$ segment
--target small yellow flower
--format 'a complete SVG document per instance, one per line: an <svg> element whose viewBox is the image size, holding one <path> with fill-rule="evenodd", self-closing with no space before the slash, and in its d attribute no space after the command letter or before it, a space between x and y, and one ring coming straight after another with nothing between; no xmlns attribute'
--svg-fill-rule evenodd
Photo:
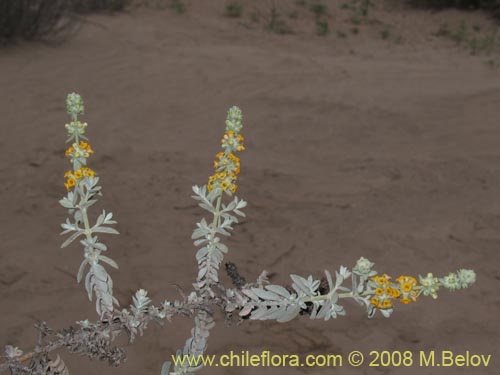
<svg viewBox="0 0 500 375"><path fill-rule="evenodd" d="M75 178L71 177L69 178L68 178L65 184L65 185L67 189L68 190L69 190L76 185L76 181Z"/></svg>
<svg viewBox="0 0 500 375"><path fill-rule="evenodd" d="M74 151L74 149L71 145L65 152L66 157L67 156L70 156Z"/></svg>
<svg viewBox="0 0 500 375"><path fill-rule="evenodd" d="M220 186L222 190L226 191L229 188L230 184L230 183L226 181L222 181L224 182L221 182Z"/></svg>
<svg viewBox="0 0 500 375"><path fill-rule="evenodd" d="M405 282L401 284L401 289L402 291L407 293L411 291L413 289L413 285L409 282Z"/></svg>
<svg viewBox="0 0 500 375"><path fill-rule="evenodd" d="M385 299L383 302L382 307L385 309L389 308L393 306L392 301L388 299Z"/></svg>
<svg viewBox="0 0 500 375"><path fill-rule="evenodd" d="M404 304L409 304L411 302L410 298L406 297L402 298L399 300Z"/></svg>
<svg viewBox="0 0 500 375"><path fill-rule="evenodd" d="M69 170L65 172L64 177L64 178L68 177L72 174L72 170Z"/></svg>
<svg viewBox="0 0 500 375"><path fill-rule="evenodd" d="M80 169L74 172L74 177L77 179L81 179L83 176L82 170Z"/></svg>
<svg viewBox="0 0 500 375"><path fill-rule="evenodd" d="M379 296L383 295L383 289L381 288L376 288L375 293L377 293L375 294Z"/></svg>
<svg viewBox="0 0 500 375"><path fill-rule="evenodd" d="M377 307L379 306L379 302L378 298L374 297L372 297L370 301L372 305L375 305L373 306Z"/></svg>

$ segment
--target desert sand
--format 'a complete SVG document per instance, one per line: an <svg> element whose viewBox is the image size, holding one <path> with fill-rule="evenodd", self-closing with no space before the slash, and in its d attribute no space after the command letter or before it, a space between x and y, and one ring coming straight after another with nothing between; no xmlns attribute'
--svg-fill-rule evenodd
<svg viewBox="0 0 500 375"><path fill-rule="evenodd" d="M60 45L22 42L0 50L0 208L1 235L0 268L0 345L12 344L28 350L36 341L35 321L44 320L55 329L68 326L79 320L97 318L94 307L75 278L83 251L79 244L61 250L60 224L67 214L57 201L64 195L66 94L75 90L85 98L88 135L96 154L89 161L101 178L104 194L98 207L114 212L121 236L105 238L110 256L118 262L120 271L110 270L119 302L126 307L136 289L147 288L155 303L179 297L173 283L188 291L197 274L191 232L204 213L190 197L192 185L205 183L212 170L213 155L218 152L227 108L236 104L243 110L246 150L241 154L240 197L248 201L247 216L227 241L230 251L226 259L237 264L244 277L253 281L263 269L273 272L273 282L287 285L289 273L320 276L324 268L333 272L342 265L352 267L361 255L375 262L377 271L394 275L444 274L462 268L473 268L478 274L477 283L470 289L450 293L443 291L437 300L423 298L409 306L399 305L390 320L378 315L369 321L358 304L346 303L347 316L328 322L309 320L306 316L286 324L256 321L225 327L221 315L209 341L208 354L262 350L299 355L380 351L448 350L493 355L489 368L370 368L366 364L358 368L206 368L202 374L499 374L500 363L500 73L453 42L433 35L442 21L492 24L484 14L453 11L433 12L400 7L387 11L380 6L373 15L377 21L360 25L358 34L352 34L345 14L336 8L330 22L333 30L345 29L349 36L315 36L312 18L299 8L297 18L288 21L296 33L281 36L264 30L262 24L223 16L224 1L192 2L186 13L140 8L112 15L91 15L75 37ZM118 368L60 351L72 374L159 374L162 362L183 346L191 328L191 319L180 317L163 328L152 326L127 349L129 359ZM390 23L402 38L398 43L380 38L381 23Z"/></svg>

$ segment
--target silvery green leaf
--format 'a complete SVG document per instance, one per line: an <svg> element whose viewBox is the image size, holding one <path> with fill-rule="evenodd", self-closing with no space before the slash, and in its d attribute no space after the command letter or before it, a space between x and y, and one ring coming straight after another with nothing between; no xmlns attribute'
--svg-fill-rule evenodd
<svg viewBox="0 0 500 375"><path fill-rule="evenodd" d="M301 291L307 295L309 296L314 295L314 290L311 290L310 286L311 282L298 275L294 274L290 275L291 279L295 282L291 285L297 292L298 293Z"/></svg>
<svg viewBox="0 0 500 375"><path fill-rule="evenodd" d="M84 259L81 264L79 268L79 270L77 274L77 282L80 283L82 278L85 267L90 262L86 259Z"/></svg>
<svg viewBox="0 0 500 375"><path fill-rule="evenodd" d="M291 295L289 291L283 287L279 285L267 285L265 288L270 291L280 296L288 299L291 298Z"/></svg>
<svg viewBox="0 0 500 375"><path fill-rule="evenodd" d="M116 229L109 227L105 227L102 226L98 227L92 228L92 233L102 233L115 234L119 234L119 233Z"/></svg>
<svg viewBox="0 0 500 375"><path fill-rule="evenodd" d="M264 300L279 301L283 299L278 295L275 293L258 288L252 288L251 290L260 298Z"/></svg>
<svg viewBox="0 0 500 375"><path fill-rule="evenodd" d="M72 209L75 208L75 207L72 201L66 197L59 201L60 205L68 209Z"/></svg>
<svg viewBox="0 0 500 375"><path fill-rule="evenodd" d="M335 287L336 289L340 287L339 286L343 283L344 279L342 275L338 272L337 271L335 272L336 276L336 280Z"/></svg>
<svg viewBox="0 0 500 375"><path fill-rule="evenodd" d="M92 290L91 279L93 275L92 273L92 269L90 269L87 274L85 280L85 288L88 294L88 297L91 302L92 300Z"/></svg>
<svg viewBox="0 0 500 375"><path fill-rule="evenodd" d="M319 310L319 311L316 310L317 312L313 318L313 314L311 314L311 319L321 319L328 320L330 317L329 313L332 306L332 301L330 300L326 300Z"/></svg>
<svg viewBox="0 0 500 375"><path fill-rule="evenodd" d="M357 286L357 290L356 290L358 294L361 294L363 292L364 288L364 284L362 283L361 283Z"/></svg>
<svg viewBox="0 0 500 375"><path fill-rule="evenodd" d="M147 306L151 303L151 299L147 296L147 291L143 290L145 289L141 289L137 291L133 297L133 302L136 314L137 313L144 313L146 310Z"/></svg>
<svg viewBox="0 0 500 375"><path fill-rule="evenodd" d="M203 228L196 228L193 232L191 238L192 239L196 239L201 237L205 237L209 232L207 229Z"/></svg>
<svg viewBox="0 0 500 375"><path fill-rule="evenodd" d="M108 277L109 277L104 267L97 263L93 263L91 267L95 276L96 277L103 281L107 281Z"/></svg>
<svg viewBox="0 0 500 375"><path fill-rule="evenodd" d="M266 316L268 308L264 306L265 307L259 307L251 313L250 319L255 320L259 320Z"/></svg>
<svg viewBox="0 0 500 375"><path fill-rule="evenodd" d="M98 217L96 221L96 225L94 226L99 226L104 223L105 213L103 209L103 213L101 213Z"/></svg>
<svg viewBox="0 0 500 375"><path fill-rule="evenodd" d="M283 315L283 312L284 314L286 308L281 306L271 306L268 310L266 315L265 318L265 319L270 320L275 320L279 318L279 316Z"/></svg>
<svg viewBox="0 0 500 375"><path fill-rule="evenodd" d="M209 241L205 238L201 239L199 239L195 241L194 240L194 245L197 246L198 246L203 243Z"/></svg>
<svg viewBox="0 0 500 375"><path fill-rule="evenodd" d="M204 267L202 268L200 268L198 272L197 280L200 280L204 278L208 270L208 268Z"/></svg>
<svg viewBox="0 0 500 375"><path fill-rule="evenodd" d="M217 249L224 253L227 253L228 251L228 247L224 244L220 242L217 242L219 243L215 243L217 244L215 245Z"/></svg>
<svg viewBox="0 0 500 375"><path fill-rule="evenodd" d="M210 202L214 202L214 201L220 194L221 193L221 189L219 188L213 188L206 196L206 197ZM203 189L206 189L206 185L205 186L204 184Z"/></svg>
<svg viewBox="0 0 500 375"><path fill-rule="evenodd" d="M242 293L246 295L248 297L255 301L259 301L259 299L258 297L252 290L248 289L242 289Z"/></svg>
<svg viewBox="0 0 500 375"><path fill-rule="evenodd" d="M114 268L117 269L119 268L116 262L110 258L106 256L100 254L98 259L108 264Z"/></svg>
<svg viewBox="0 0 500 375"><path fill-rule="evenodd" d="M205 258L208 252L208 247L203 247L199 249L196 254L196 258L198 261L199 262L204 258Z"/></svg>
<svg viewBox="0 0 500 375"><path fill-rule="evenodd" d="M393 311L393 309L382 309L380 310L382 314L385 318L389 318L391 315Z"/></svg>
<svg viewBox="0 0 500 375"><path fill-rule="evenodd" d="M171 362L169 361L165 361L162 366L161 373L161 375L170 375L169 371L171 366Z"/></svg>
<svg viewBox="0 0 500 375"><path fill-rule="evenodd" d="M240 316L245 316L249 314L252 310L254 306L249 304L250 305L246 305L239 313Z"/></svg>
<svg viewBox="0 0 500 375"><path fill-rule="evenodd" d="M67 246L71 243L77 238L81 235L85 233L83 232L80 231L73 233L71 236L62 243L61 248L63 248Z"/></svg>
<svg viewBox="0 0 500 375"><path fill-rule="evenodd" d="M350 275L351 277L351 272L346 268L348 267L342 266L340 268L340 275L345 279L347 279Z"/></svg>
<svg viewBox="0 0 500 375"><path fill-rule="evenodd" d="M329 291L331 292L333 290L334 286L333 287L333 282L330 272L327 270L325 270L325 275L327 279L329 287Z"/></svg>
<svg viewBox="0 0 500 375"><path fill-rule="evenodd" d="M247 216L242 212L236 209L232 211L234 212L234 213L240 216L245 217Z"/></svg>
<svg viewBox="0 0 500 375"><path fill-rule="evenodd" d="M80 205L80 208L85 209L89 208L90 207L96 203L98 201L96 200L90 200L85 203Z"/></svg>
<svg viewBox="0 0 500 375"><path fill-rule="evenodd" d="M197 205L204 209L210 212L210 213L214 213L215 211L215 210L212 206L205 203L200 203Z"/></svg>
<svg viewBox="0 0 500 375"><path fill-rule="evenodd" d="M224 228L219 227L217 229L216 227L216 232L221 234L223 235L230 236L230 233L223 229Z"/></svg>
<svg viewBox="0 0 500 375"><path fill-rule="evenodd" d="M300 310L300 306L298 304L289 306L281 316L277 318L277 321L281 323L287 322L295 318L299 314Z"/></svg>
<svg viewBox="0 0 500 375"><path fill-rule="evenodd" d="M104 221L105 224L116 224L117 222L113 220L112 221L113 215L113 213L112 212L108 212L110 213L106 214ZM103 215L105 213L104 209L103 211Z"/></svg>
<svg viewBox="0 0 500 375"><path fill-rule="evenodd" d="M375 307L376 306L371 305L369 306L368 307L368 318L371 319L375 314L377 310Z"/></svg>

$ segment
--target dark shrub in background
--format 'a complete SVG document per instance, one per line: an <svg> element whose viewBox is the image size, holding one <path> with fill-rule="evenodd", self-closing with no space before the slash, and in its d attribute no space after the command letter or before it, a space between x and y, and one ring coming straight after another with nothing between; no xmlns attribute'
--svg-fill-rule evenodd
<svg viewBox="0 0 500 375"><path fill-rule="evenodd" d="M500 0L412 0L413 3L417 5L427 6L440 8L451 7L455 7L465 9L483 9L491 13L496 17L500 19Z"/></svg>
<svg viewBox="0 0 500 375"><path fill-rule="evenodd" d="M40 39L54 41L63 40L77 29L80 22L79 13L83 13L95 11L115 11L122 10L128 2L128 0L0 0L0 43L5 43L20 38L27 40L36 39Z"/></svg>
<svg viewBox="0 0 500 375"><path fill-rule="evenodd" d="M31 39L39 37L45 37L51 35L60 34L71 29L71 15L68 1L62 0L0 0L0 39L4 42L20 37L26 39Z"/></svg>
<svg viewBox="0 0 500 375"><path fill-rule="evenodd" d="M127 0L72 0L74 5L73 4L74 9L78 12L88 12L105 10L108 11L118 11L123 10L129 1Z"/></svg>

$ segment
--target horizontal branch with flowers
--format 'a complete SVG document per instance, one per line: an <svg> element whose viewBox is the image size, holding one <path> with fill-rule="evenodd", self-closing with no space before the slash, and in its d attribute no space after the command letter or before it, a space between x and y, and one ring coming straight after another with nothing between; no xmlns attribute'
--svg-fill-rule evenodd
<svg viewBox="0 0 500 375"><path fill-rule="evenodd" d="M240 168L240 160L236 153L245 150L241 110L235 106L229 109L221 142L222 151L216 154L214 162L214 174L209 177L206 185L193 187L193 197L209 215L208 219L203 218L197 223L192 235L197 251L198 276L189 295L181 291L181 298L173 301L164 300L160 305L154 305L145 290L141 289L136 292L129 307L121 306L113 293L113 281L106 268L108 266L118 269L118 264L106 254L109 248L100 240L102 234L118 234L112 213L103 210L94 223L90 222L88 212L102 194L97 173L88 167L88 161L94 152L86 136L87 124L79 121L79 116L84 114L84 104L80 95L73 93L68 95L66 102L71 121L66 126L69 146L65 153L72 167L63 174L67 194L59 202L68 212L68 216L62 225L62 235L69 235L60 247L66 247L78 239L83 248L83 258L76 277L79 284L83 279L89 300L95 299L98 320L92 322L87 319L76 322L76 326L54 331L43 322L35 325L40 334L36 347L26 353L10 344L5 347L4 361L0 365L0 372L8 370L13 374L43 375L69 374L69 370L59 356L51 357L51 351L64 347L71 352L106 361L115 366L123 362L126 356L124 349L113 345L113 340L124 333L132 343L138 334L142 335L150 322L162 325L178 314L194 319L193 329L182 350L177 351L176 356L191 361L178 361L172 369L171 361L165 361L161 369L161 375L177 375L194 373L203 367L196 363L206 351L211 329L215 326L214 312L221 309L227 320L236 319L289 321L300 315L308 315L312 319L328 320L347 314L342 301L350 298L366 309L369 319L379 312L388 318L394 310L398 301L404 304L416 302L423 296L437 298L440 288L453 291L469 287L477 280L473 270L462 269L438 278L431 273L421 276L404 275L394 278L376 271L372 262L362 256L351 269L341 266L333 274L326 269L321 279L290 274L291 284L283 286L269 283L267 271L263 271L255 282L248 283L238 272L234 264L226 263L226 270L235 285L226 288L219 280L219 272L225 255L229 250L222 240L223 236L229 236L239 217L243 217L247 202L235 196Z"/></svg>

